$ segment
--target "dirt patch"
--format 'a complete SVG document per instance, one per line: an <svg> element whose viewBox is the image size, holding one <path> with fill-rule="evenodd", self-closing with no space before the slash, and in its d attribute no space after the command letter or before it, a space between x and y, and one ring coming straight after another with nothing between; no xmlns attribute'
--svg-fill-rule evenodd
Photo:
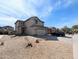
<svg viewBox="0 0 79 59"><path fill-rule="evenodd" d="M63 42L59 41L51 41L39 40L39 43L38 44L34 42L39 38L37 38L30 36L17 37L11 38L10 36L6 36L2 39L1 40L5 41L4 45L5 44L4 46L0 46L0 59L73 59L73 49L72 45L69 45ZM30 42L33 46L34 47L30 47L26 48L26 45Z"/></svg>

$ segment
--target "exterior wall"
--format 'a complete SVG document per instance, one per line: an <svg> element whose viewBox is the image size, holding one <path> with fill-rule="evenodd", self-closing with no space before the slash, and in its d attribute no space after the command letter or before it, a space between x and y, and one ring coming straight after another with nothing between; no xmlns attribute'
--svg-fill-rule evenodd
<svg viewBox="0 0 79 59"><path fill-rule="evenodd" d="M24 25L26 28L26 29L25 33L29 35L33 35L34 33L34 28L30 27L35 24L34 21L35 20L30 20L26 22L25 21Z"/></svg>
<svg viewBox="0 0 79 59"><path fill-rule="evenodd" d="M21 34L21 27L17 27L17 28L15 32L17 34Z"/></svg>
<svg viewBox="0 0 79 59"><path fill-rule="evenodd" d="M32 29L32 27L28 27L25 32L26 34L31 35L35 35L36 33L34 26Z"/></svg>
<svg viewBox="0 0 79 59"><path fill-rule="evenodd" d="M31 19L33 20L30 20L26 22L25 21L25 26L29 27L33 25L37 25L44 26L44 23L38 20L37 19L38 22L36 24L35 19Z"/></svg>
<svg viewBox="0 0 79 59"><path fill-rule="evenodd" d="M27 27L29 27L35 24L34 21L35 20L30 20L26 22L23 24Z"/></svg>
<svg viewBox="0 0 79 59"><path fill-rule="evenodd" d="M38 23L36 25L44 26L44 23L39 21L38 19Z"/></svg>
<svg viewBox="0 0 79 59"><path fill-rule="evenodd" d="M15 25L15 33L17 34L21 34L22 32L21 33L21 29L23 25L22 23L24 22L17 22Z"/></svg>

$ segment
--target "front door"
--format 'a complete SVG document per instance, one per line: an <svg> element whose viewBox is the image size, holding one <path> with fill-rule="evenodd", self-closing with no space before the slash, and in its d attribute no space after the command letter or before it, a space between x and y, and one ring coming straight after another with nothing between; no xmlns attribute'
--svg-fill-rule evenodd
<svg viewBox="0 0 79 59"><path fill-rule="evenodd" d="M26 34L25 33L25 27L22 27L22 35Z"/></svg>

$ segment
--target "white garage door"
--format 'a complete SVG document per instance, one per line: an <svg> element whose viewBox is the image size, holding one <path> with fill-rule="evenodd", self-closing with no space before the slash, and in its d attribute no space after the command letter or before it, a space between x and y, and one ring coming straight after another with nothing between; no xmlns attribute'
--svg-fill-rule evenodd
<svg viewBox="0 0 79 59"><path fill-rule="evenodd" d="M44 35L45 33L45 31L43 30L37 30L37 35Z"/></svg>

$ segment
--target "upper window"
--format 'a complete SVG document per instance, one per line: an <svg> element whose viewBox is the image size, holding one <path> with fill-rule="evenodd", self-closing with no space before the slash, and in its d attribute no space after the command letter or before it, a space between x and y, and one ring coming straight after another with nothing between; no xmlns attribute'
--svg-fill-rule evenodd
<svg viewBox="0 0 79 59"><path fill-rule="evenodd" d="M35 23L38 24L38 20L35 20Z"/></svg>

